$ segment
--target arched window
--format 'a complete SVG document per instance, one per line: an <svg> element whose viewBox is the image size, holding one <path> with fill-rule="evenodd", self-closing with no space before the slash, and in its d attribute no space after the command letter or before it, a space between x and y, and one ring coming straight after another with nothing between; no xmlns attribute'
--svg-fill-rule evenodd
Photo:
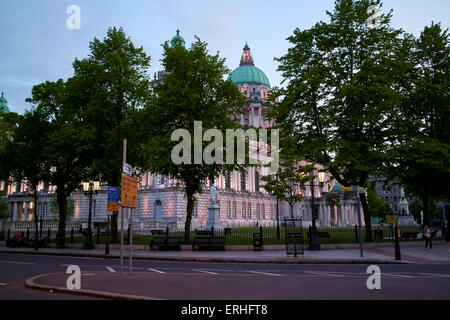
<svg viewBox="0 0 450 320"><path fill-rule="evenodd" d="M230 171L226 171L225 176L225 188L227 189L231 189L232 181L232 176Z"/></svg>

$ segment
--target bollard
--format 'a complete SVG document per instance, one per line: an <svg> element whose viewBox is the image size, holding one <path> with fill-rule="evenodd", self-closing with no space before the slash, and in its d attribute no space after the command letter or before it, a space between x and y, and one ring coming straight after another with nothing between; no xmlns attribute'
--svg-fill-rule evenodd
<svg viewBox="0 0 450 320"><path fill-rule="evenodd" d="M211 227L211 237L214 238L214 227Z"/></svg>
<svg viewBox="0 0 450 320"><path fill-rule="evenodd" d="M82 228L82 224L80 224L80 226L79 233L82 234L83 232Z"/></svg>
<svg viewBox="0 0 450 320"><path fill-rule="evenodd" d="M74 242L74 228L71 228L70 245L71 244L75 243Z"/></svg>
<svg viewBox="0 0 450 320"><path fill-rule="evenodd" d="M28 227L26 233L26 239L29 240L29 235L30 231Z"/></svg>
<svg viewBox="0 0 450 320"><path fill-rule="evenodd" d="M355 234L355 243L357 244L359 243L358 234L358 228L356 224L354 228Z"/></svg>
<svg viewBox="0 0 450 320"><path fill-rule="evenodd" d="M170 238L169 237L169 229L167 225L166 227L166 239Z"/></svg>
<svg viewBox="0 0 450 320"><path fill-rule="evenodd" d="M399 226L395 225L395 231L394 235L395 239L395 260L399 261L400 259L401 261L401 255L399 243L398 232L398 227Z"/></svg>
<svg viewBox="0 0 450 320"><path fill-rule="evenodd" d="M11 233L10 229L8 229L7 238L9 241L11 238Z"/></svg>
<svg viewBox="0 0 450 320"><path fill-rule="evenodd" d="M97 237L96 244L99 245L100 243L100 228L98 228L97 231Z"/></svg>
<svg viewBox="0 0 450 320"><path fill-rule="evenodd" d="M128 225L127 240L127 245L131 244L130 243L130 225Z"/></svg>
<svg viewBox="0 0 450 320"><path fill-rule="evenodd" d="M51 238L51 231L49 227L47 237L47 243L49 243Z"/></svg>

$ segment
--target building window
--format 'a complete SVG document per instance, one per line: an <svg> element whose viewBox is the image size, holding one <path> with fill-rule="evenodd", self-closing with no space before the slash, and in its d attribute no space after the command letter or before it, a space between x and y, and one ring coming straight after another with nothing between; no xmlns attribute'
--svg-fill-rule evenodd
<svg viewBox="0 0 450 320"><path fill-rule="evenodd" d="M265 205L263 204L261 205L262 219L265 220L266 219L265 212Z"/></svg>
<svg viewBox="0 0 450 320"><path fill-rule="evenodd" d="M232 207L233 213L233 218L236 219L237 218L236 211L236 201L233 201L233 209Z"/></svg>
<svg viewBox="0 0 450 320"><path fill-rule="evenodd" d="M229 201L227 201L227 218L231 218L231 202Z"/></svg>
<svg viewBox="0 0 450 320"><path fill-rule="evenodd" d="M260 183L259 174L255 169L255 192L259 192L260 190Z"/></svg>
<svg viewBox="0 0 450 320"><path fill-rule="evenodd" d="M241 191L243 191L247 190L247 173L245 172L241 172Z"/></svg>
<svg viewBox="0 0 450 320"><path fill-rule="evenodd" d="M246 219L246 204L247 203L243 202L242 209L242 218L245 219Z"/></svg>
<svg viewBox="0 0 450 320"><path fill-rule="evenodd" d="M232 176L230 171L227 171L225 174L225 188L227 189L231 189L232 181Z"/></svg>
<svg viewBox="0 0 450 320"><path fill-rule="evenodd" d="M260 212L260 205L258 202L256 205L256 219L259 220L261 219Z"/></svg>
<svg viewBox="0 0 450 320"><path fill-rule="evenodd" d="M252 219L252 216L251 203L248 203L247 214L248 219Z"/></svg>

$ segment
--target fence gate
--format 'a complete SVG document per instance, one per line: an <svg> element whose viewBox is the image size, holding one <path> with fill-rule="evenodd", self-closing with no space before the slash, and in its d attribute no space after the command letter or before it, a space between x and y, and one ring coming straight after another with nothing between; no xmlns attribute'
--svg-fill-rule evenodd
<svg viewBox="0 0 450 320"><path fill-rule="evenodd" d="M286 243L286 255L293 255L297 258L297 255L303 255L304 253L303 237L302 226L302 219L297 218L291 219L293 218L284 218L285 235Z"/></svg>

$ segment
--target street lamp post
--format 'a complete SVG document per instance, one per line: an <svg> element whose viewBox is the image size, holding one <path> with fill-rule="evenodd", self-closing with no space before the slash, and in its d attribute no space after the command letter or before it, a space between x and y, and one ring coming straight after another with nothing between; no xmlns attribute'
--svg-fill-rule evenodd
<svg viewBox="0 0 450 320"><path fill-rule="evenodd" d="M94 249L94 246L92 240L91 220L92 218L92 197L93 193L97 194L100 187L100 183L99 181L98 181L91 182L83 182L83 190L85 195L89 195L89 209L88 224L88 228L85 241L83 247L83 249Z"/></svg>
<svg viewBox="0 0 450 320"><path fill-rule="evenodd" d="M315 201L314 186L318 186L322 189L325 179L325 172L319 172L319 185L315 185L313 181L312 180L310 184L311 188L312 214L312 226L310 235L310 239L309 250L320 250L320 245L318 232L316 222L316 218Z"/></svg>

